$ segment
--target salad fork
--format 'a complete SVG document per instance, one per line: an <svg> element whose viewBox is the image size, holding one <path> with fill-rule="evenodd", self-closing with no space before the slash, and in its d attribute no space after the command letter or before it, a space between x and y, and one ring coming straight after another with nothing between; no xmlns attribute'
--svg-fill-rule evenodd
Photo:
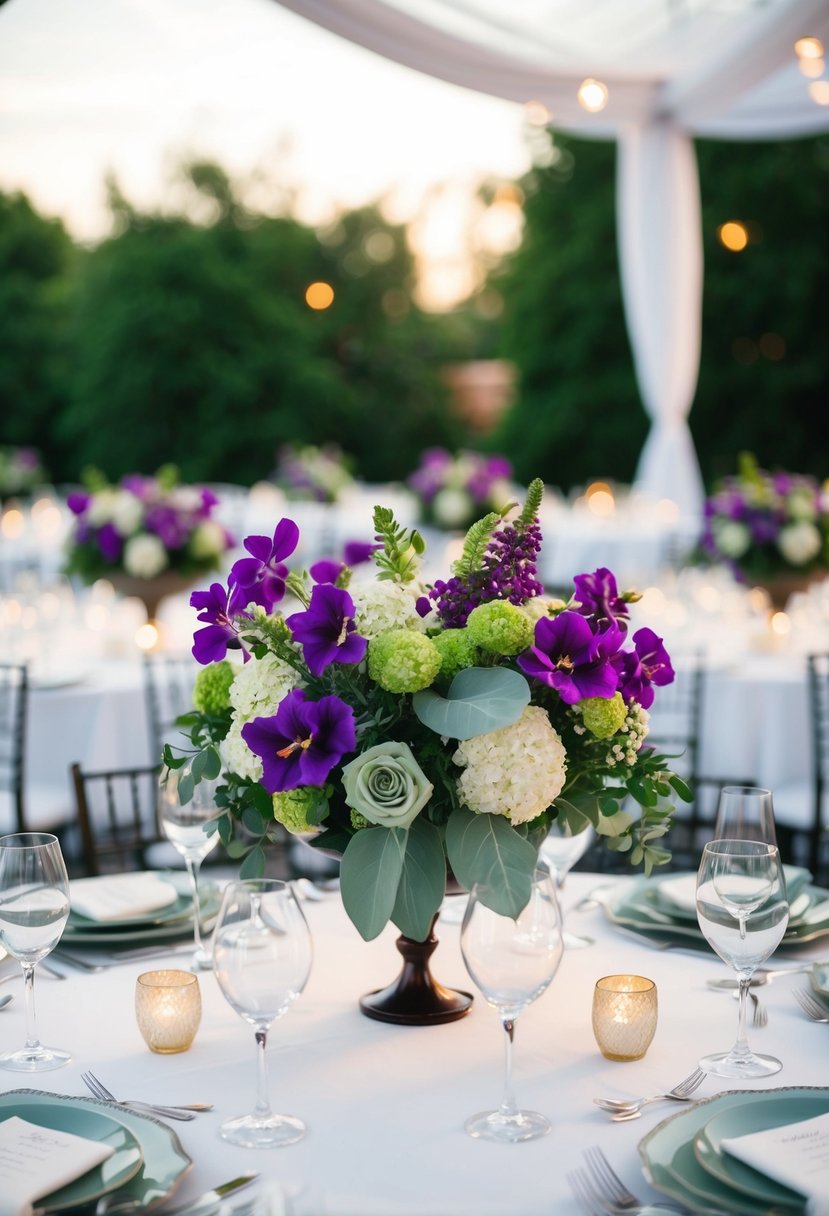
<svg viewBox="0 0 829 1216"><path fill-rule="evenodd" d="M602 1098L593 1098L594 1103L610 1114L614 1120L630 1119L638 1117L643 1107L653 1102L665 1099L684 1102L688 1101L707 1075L701 1068L697 1067L683 1080L667 1092L631 1100Z"/></svg>
<svg viewBox="0 0 829 1216"><path fill-rule="evenodd" d="M795 999L810 1019L817 1022L829 1023L829 1005L825 1004L807 988L799 988L794 990Z"/></svg>
<svg viewBox="0 0 829 1216"><path fill-rule="evenodd" d="M192 1104L188 1106L168 1106L133 1100L119 1100L90 1072L84 1072L80 1076L92 1094L101 1101L147 1113L152 1113L162 1117L184 1121L189 1121L195 1119L195 1113L212 1109L209 1104Z"/></svg>
<svg viewBox="0 0 829 1216"><path fill-rule="evenodd" d="M680 1213L686 1210L678 1205L666 1202L645 1203L628 1189L613 1169L600 1148L596 1147L585 1150L587 1170L577 1170L565 1175L574 1195L587 1216L634 1216L641 1213L666 1211Z"/></svg>

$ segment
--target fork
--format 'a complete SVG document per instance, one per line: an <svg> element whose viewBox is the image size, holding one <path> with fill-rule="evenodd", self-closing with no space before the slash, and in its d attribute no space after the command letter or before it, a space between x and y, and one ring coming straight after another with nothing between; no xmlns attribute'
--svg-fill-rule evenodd
<svg viewBox="0 0 829 1216"><path fill-rule="evenodd" d="M816 997L809 989L803 988L794 989L795 999L810 1019L817 1022L829 1022L829 1007Z"/></svg>
<svg viewBox="0 0 829 1216"><path fill-rule="evenodd" d="M105 1102L147 1113L152 1113L167 1118L188 1121L195 1119L195 1113L212 1109L210 1104L194 1104L182 1106L167 1106L132 1100L118 1100L92 1072L83 1072L81 1078L94 1097Z"/></svg>
<svg viewBox="0 0 829 1216"><path fill-rule="evenodd" d="M638 1117L643 1107L653 1102L665 1099L684 1102L688 1101L706 1076L705 1071L698 1067L683 1080L667 1092L631 1100L600 1098L593 1098L594 1103L604 1110L610 1113L615 1122Z"/></svg>
<svg viewBox="0 0 829 1216"><path fill-rule="evenodd" d="M587 1216L633 1216L637 1213L660 1211L680 1213L687 1210L677 1205L665 1202L645 1203L629 1190L615 1172L599 1147L586 1149L584 1154L588 1170L577 1170L567 1174L566 1178L574 1195Z"/></svg>

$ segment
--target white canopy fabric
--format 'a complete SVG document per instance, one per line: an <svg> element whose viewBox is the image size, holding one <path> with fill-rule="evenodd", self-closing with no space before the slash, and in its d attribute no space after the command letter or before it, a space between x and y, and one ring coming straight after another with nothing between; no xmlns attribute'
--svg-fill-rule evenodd
<svg viewBox="0 0 829 1216"><path fill-rule="evenodd" d="M618 140L617 226L625 313L641 395L652 426L637 468L636 489L654 498L673 500L687 518L698 516L705 492L687 421L695 393L699 365L703 268L699 192L693 137L704 136L739 140L785 138L829 131L829 81L822 94L800 70L793 44L802 37L818 37L829 49L829 0L607 0L524 0L507 6L502 0L278 0L283 6L349 40L404 65L461 86L520 103L539 102L547 108L553 126L579 135ZM607 87L607 104L597 113L586 112L577 100L579 86L587 77L599 80Z"/></svg>

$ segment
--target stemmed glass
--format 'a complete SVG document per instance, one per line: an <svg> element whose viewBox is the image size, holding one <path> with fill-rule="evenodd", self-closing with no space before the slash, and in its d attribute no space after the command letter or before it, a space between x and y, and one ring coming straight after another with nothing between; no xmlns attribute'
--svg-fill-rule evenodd
<svg viewBox="0 0 829 1216"><path fill-rule="evenodd" d="M772 793L768 789L750 786L724 786L720 792L715 828L713 835L715 839L751 839L777 845Z"/></svg>
<svg viewBox="0 0 829 1216"><path fill-rule="evenodd" d="M205 825L217 818L218 812L215 801L216 782L203 780L196 785L190 800L183 804L179 801L178 770L169 770L159 786L158 817L160 831L183 857L191 885L193 904L194 938L195 950L191 965L193 970L209 970L212 966L212 955L202 941L198 880L202 861L215 847L219 840L218 830L206 831Z"/></svg>
<svg viewBox="0 0 829 1216"><path fill-rule="evenodd" d="M258 1054L257 1100L253 1113L224 1121L220 1130L222 1137L242 1146L268 1148L291 1144L305 1136L305 1124L294 1116L273 1114L269 1105L266 1055L267 1035L272 1022L282 1016L303 991L310 972L313 952L310 930L290 884L273 878L235 882L226 887L213 939L214 973L224 996L233 1009L254 1028Z"/></svg>
<svg viewBox="0 0 829 1216"><path fill-rule="evenodd" d="M556 885L557 893L561 894L567 874L585 853L595 839L595 831L588 820L580 830L574 831L569 823L557 819L552 823L546 836L540 847L540 856L549 867ZM593 944L592 938L578 936L563 928L562 933L565 948L570 949L587 947Z"/></svg>
<svg viewBox="0 0 829 1216"><path fill-rule="evenodd" d="M33 832L7 835L0 838L0 944L20 962L23 970L26 1000L27 1038L23 1049L0 1055L0 1067L21 1072L44 1071L60 1067L72 1059L69 1052L41 1045L37 1033L34 997L34 969L37 963L54 949L60 939L70 911L68 877L58 838L48 833Z"/></svg>
<svg viewBox="0 0 829 1216"><path fill-rule="evenodd" d="M782 1069L781 1061L774 1056L754 1054L749 1048L746 1035L746 1003L752 976L758 965L770 957L785 933L789 912L785 883L778 850L775 846L762 841L718 839L705 844L697 878L696 901L698 921L703 935L714 950L736 973L739 983L739 1007L737 1040L729 1052L710 1055L700 1060L700 1066L714 1075L732 1078L747 1078L771 1075Z"/></svg>
<svg viewBox="0 0 829 1216"><path fill-rule="evenodd" d="M542 1137L552 1129L549 1121L540 1112L519 1110L513 1093L511 1072L514 1023L520 1012L545 991L555 975L563 954L562 921L554 884L547 870L539 868L534 873L529 902L516 919L494 912L483 903L481 889L476 883L470 894L460 934L462 955L468 972L488 1003L498 1011L505 1034L505 1065L503 1097L499 1109L475 1114L466 1121L465 1129L471 1136L501 1142L515 1142Z"/></svg>

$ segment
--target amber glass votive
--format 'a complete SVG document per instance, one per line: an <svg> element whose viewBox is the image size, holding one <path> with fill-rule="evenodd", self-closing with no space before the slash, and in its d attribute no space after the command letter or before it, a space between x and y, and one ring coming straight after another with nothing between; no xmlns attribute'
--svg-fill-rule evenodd
<svg viewBox="0 0 829 1216"><path fill-rule="evenodd" d="M138 1027L146 1043L152 1051L163 1054L178 1053L190 1048L201 1020L201 996L197 975L179 970L157 970L141 974L136 981L135 1008Z"/></svg>
<svg viewBox="0 0 829 1216"><path fill-rule="evenodd" d="M627 974L602 977L595 985L592 1009L592 1024L595 1037L602 1054L608 1059L619 1061L635 1060L644 1056L654 1036L657 1023L657 992L655 983L648 978Z"/></svg>

